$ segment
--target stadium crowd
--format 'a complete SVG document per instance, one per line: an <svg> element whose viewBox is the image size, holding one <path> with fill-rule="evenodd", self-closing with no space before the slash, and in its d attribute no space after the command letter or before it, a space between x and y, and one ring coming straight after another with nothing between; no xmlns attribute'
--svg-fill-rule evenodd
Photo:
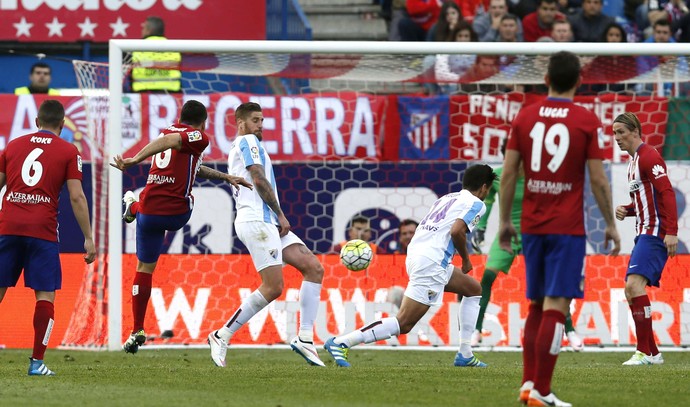
<svg viewBox="0 0 690 407"><path fill-rule="evenodd" d="M380 0L383 18L387 19L390 41L468 41L491 42L654 42L690 42L690 14L685 0L614 0L604 5L603 0ZM439 55L427 58L425 65L433 68L428 71L430 81L439 83L426 86L429 94L443 94L473 90L457 83L476 81L503 71L516 70L513 58L478 58L473 55ZM632 76L646 72L660 64L671 62L666 59L654 57L640 57L633 61L625 61L624 75ZM601 71L601 63L624 66L607 58L604 60L583 60L583 76L594 75ZM579 88L579 94L602 91L597 86ZM612 89L618 91L650 92L654 89L640 88ZM671 95L672 85L664 86L664 95ZM680 60L676 69L687 69ZM489 89L503 91L512 89Z"/></svg>

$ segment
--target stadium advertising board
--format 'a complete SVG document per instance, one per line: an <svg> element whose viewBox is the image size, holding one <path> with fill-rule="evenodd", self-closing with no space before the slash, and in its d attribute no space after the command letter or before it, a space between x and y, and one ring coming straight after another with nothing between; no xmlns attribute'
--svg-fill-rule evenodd
<svg viewBox="0 0 690 407"><path fill-rule="evenodd" d="M522 107L543 100L544 95L516 93L495 95L484 95L476 94L451 97L451 121L450 126L451 142L450 151L451 157L468 160L502 161L500 150L501 142L509 134L511 122ZM625 161L628 155L616 147L613 139L612 124L616 116L627 111L637 114L640 119L647 142L658 147L663 146L665 138L668 115L667 98L637 97L610 94L599 96L577 96L575 102L594 112L599 118L603 126L600 144L604 149L606 158L615 162Z"/></svg>
<svg viewBox="0 0 690 407"><path fill-rule="evenodd" d="M510 123L522 106L539 101L544 95L513 93L501 95L460 95L436 97L380 96L349 92L335 94L312 94L291 96L255 95L240 93L197 95L128 94L122 97L122 141L125 154L133 154L179 117L180 106L188 99L198 100L210 108L207 129L211 143L204 157L205 161L225 161L235 134L234 108L243 102L252 101L260 103L264 111L264 145L274 161L314 161L352 159L364 159L376 161L419 160L442 160L453 159L501 162L500 146L510 129ZM626 111L634 112L640 117L647 142L660 149L667 140L668 98L605 95L576 97L576 102L595 112L603 123L601 142L607 159L616 162L627 161L627 154L616 147L612 135L612 121L619 114ZM34 120L38 106L47 96L29 96L0 95L0 103L8 107L0 113L0 151L10 139L35 130ZM82 98L59 97L66 107L66 125L62 136L79 146L85 161L91 160L87 130L86 107ZM679 126L668 126L671 133ZM679 139L670 133L668 138Z"/></svg>
<svg viewBox="0 0 690 407"><path fill-rule="evenodd" d="M106 42L111 39L141 39L141 25L148 16L157 16L163 19L166 25L166 37L173 39L219 40L223 39L252 40L265 39L265 2L259 1L227 0L72 0L1 0L0 5L0 40L31 42L70 42L81 41Z"/></svg>
<svg viewBox="0 0 690 407"><path fill-rule="evenodd" d="M154 276L151 300L144 330L154 338L149 344L182 344L205 345L207 333L225 323L233 311L261 282L248 255L164 255ZM378 255L366 271L350 272L341 265L337 255L326 255L318 257L326 269L319 312L315 325L315 342L322 343L331 336L352 330L385 314L396 313L396 308L387 299L389 288L396 286L404 287L407 282L403 255ZM624 278L628 256L613 257L596 255L587 257L585 299L574 301L573 316L574 325L587 344L616 345L635 344L634 327L624 294ZM656 338L661 345L690 345L690 256L685 255L669 260L659 289L650 290ZM483 337L483 346L519 346L529 303L525 298L524 262L519 256L509 273L496 280L483 327L491 332ZM285 271L285 288L280 298L258 314L233 337L233 344L269 344L286 343L297 333L299 304L297 299L302 278L294 268L287 267ZM446 293L442 306L431 309L408 335L376 343L382 344L457 346L459 339L457 327L458 304L455 295ZM0 346L30 348L33 339L31 314L25 311L33 308L33 294L30 289L16 288L9 291L2 305L3 313L16 317L0 319ZM83 273L83 261L80 255L63 255L64 283L56 305L56 321L49 347L55 347L61 342L75 305ZM131 320L131 296L126 294L132 283L136 262L135 255L126 255L123 266L123 342ZM473 277L481 279L485 257L472 255ZM174 336L170 339L160 339L161 332L171 330Z"/></svg>
<svg viewBox="0 0 690 407"><path fill-rule="evenodd" d="M209 120L207 128L211 143L204 156L205 161L227 161L227 154L236 133L236 128L233 115L235 107L244 102L253 101L261 104L264 111L264 146L274 161L301 161L329 156L336 158L354 158L381 159L384 128L384 112L388 105L388 97L376 96L346 92L336 95L276 96L258 96L240 93L201 95L127 94L123 97L122 110L122 142L125 156L134 154L146 144L158 137L161 131L179 118L181 105L188 99L195 99L209 107ZM0 111L0 151L12 139L36 130L34 122L40 104L47 96L23 95L0 95L0 103L9 108ZM62 137L76 143L86 161L92 160L87 133L86 107L82 98L57 97L66 107L66 125ZM103 121L107 118L101 115Z"/></svg>

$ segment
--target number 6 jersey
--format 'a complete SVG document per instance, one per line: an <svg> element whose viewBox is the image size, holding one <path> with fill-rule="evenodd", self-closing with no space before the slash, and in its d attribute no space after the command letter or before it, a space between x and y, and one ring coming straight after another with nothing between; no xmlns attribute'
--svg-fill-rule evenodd
<svg viewBox="0 0 690 407"><path fill-rule="evenodd" d="M525 186L521 227L524 234L551 234L584 235L583 189L585 178L585 169L587 160L594 159L603 160L604 156L600 143L603 143L602 125L595 114L567 99L547 98L542 102L523 107L514 120L507 146L507 150L517 150L520 154L525 174Z"/></svg>
<svg viewBox="0 0 690 407"><path fill-rule="evenodd" d="M77 147L48 131L39 131L18 138L10 142L0 156L0 172L6 174L6 190L2 200L2 208L0 212L0 235L9 235L28 236L55 242L58 241L57 222L58 200L61 189L68 179L82 180L82 162Z"/></svg>

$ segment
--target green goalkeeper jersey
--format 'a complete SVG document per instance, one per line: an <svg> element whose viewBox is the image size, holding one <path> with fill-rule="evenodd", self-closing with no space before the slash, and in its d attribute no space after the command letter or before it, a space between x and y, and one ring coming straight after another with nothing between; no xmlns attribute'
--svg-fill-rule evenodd
<svg viewBox="0 0 690 407"><path fill-rule="evenodd" d="M498 195L498 192L500 188L500 181L503 168L502 167L494 170L497 175L484 201L486 208L486 212L477 225L477 229L486 230L487 225L490 213ZM524 192L524 176L519 176L517 180L511 215L512 222L518 234L521 234L520 222L522 211L522 207Z"/></svg>

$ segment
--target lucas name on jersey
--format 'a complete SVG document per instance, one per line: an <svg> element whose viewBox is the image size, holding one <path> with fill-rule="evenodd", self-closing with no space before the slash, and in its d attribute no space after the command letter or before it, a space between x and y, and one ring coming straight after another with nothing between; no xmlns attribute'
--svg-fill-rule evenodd
<svg viewBox="0 0 690 407"><path fill-rule="evenodd" d="M9 191L6 194L6 201L19 204L31 204L50 203L51 199L50 197L38 194L31 194Z"/></svg>
<svg viewBox="0 0 690 407"><path fill-rule="evenodd" d="M174 184L175 182L175 177L161 175L153 174L148 174L147 184Z"/></svg>
<svg viewBox="0 0 690 407"><path fill-rule="evenodd" d="M568 116L569 108L560 108L542 106L539 110L539 116L547 118L565 118Z"/></svg>

